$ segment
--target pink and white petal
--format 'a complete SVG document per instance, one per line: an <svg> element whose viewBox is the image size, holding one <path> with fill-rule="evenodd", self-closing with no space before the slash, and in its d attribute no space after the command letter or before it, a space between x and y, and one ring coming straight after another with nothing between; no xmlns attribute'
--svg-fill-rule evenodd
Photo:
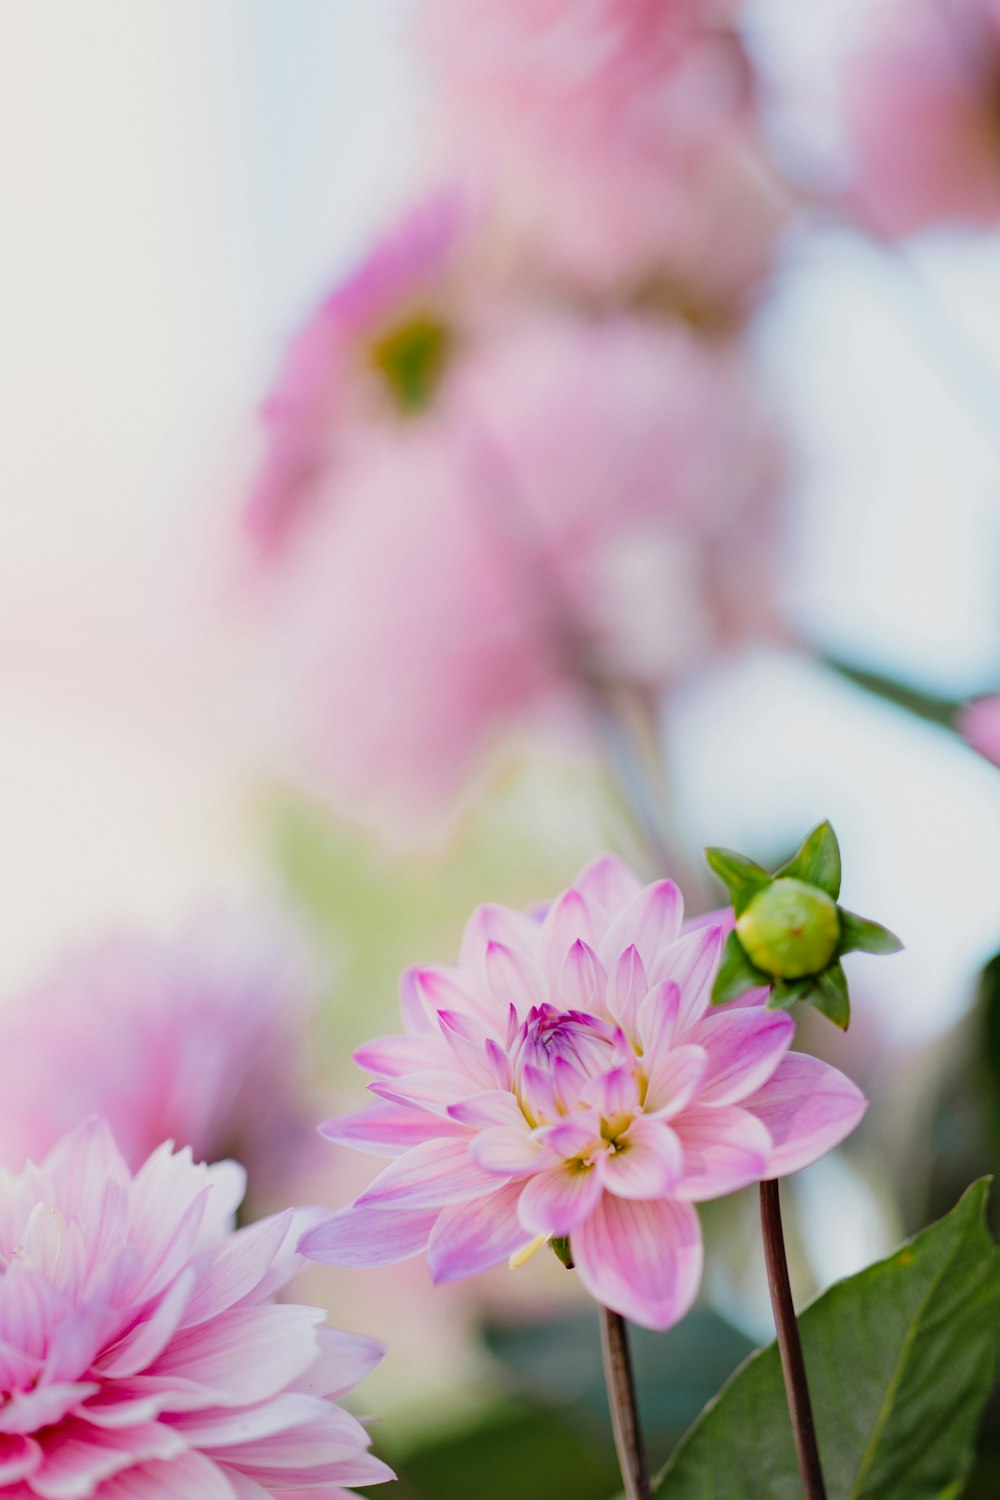
<svg viewBox="0 0 1000 1500"><path fill-rule="evenodd" d="M210 1268L201 1276L185 1307L181 1325L191 1326L208 1319L234 1305L257 1290L268 1273L296 1218L295 1210L287 1210L239 1230L222 1242L212 1260Z"/></svg>
<svg viewBox="0 0 1000 1500"><path fill-rule="evenodd" d="M638 1038L645 1057L650 1058L665 1052L672 1046L677 1030L681 1004L681 993L677 984L672 981L664 981L653 987L639 1005L637 1013Z"/></svg>
<svg viewBox="0 0 1000 1500"><path fill-rule="evenodd" d="M621 1115L632 1115L639 1108L639 1086L633 1067L615 1067L587 1082L578 1095L579 1101L590 1107L603 1118L609 1120Z"/></svg>
<svg viewBox="0 0 1000 1500"><path fill-rule="evenodd" d="M271 1400L249 1408L231 1409L212 1407L171 1416L171 1426L183 1434L189 1445L201 1450L232 1449L241 1448L324 1419L332 1408L330 1402L299 1392L284 1391ZM362 1428L362 1444L367 1440Z"/></svg>
<svg viewBox="0 0 1000 1500"><path fill-rule="evenodd" d="M449 1203L469 1200L492 1191L496 1183L474 1163L469 1154L469 1137L463 1139L425 1142L389 1163L356 1200L358 1205L411 1208L442 1206Z"/></svg>
<svg viewBox="0 0 1000 1500"><path fill-rule="evenodd" d="M441 1035L449 1051L463 1074L480 1088L489 1089L493 1087L495 1080L493 1067L487 1045L493 1039L479 1020L454 1011L440 1010L437 1015Z"/></svg>
<svg viewBox="0 0 1000 1500"><path fill-rule="evenodd" d="M376 1339L326 1326L317 1329L319 1353L316 1359L293 1384L293 1389L311 1396L335 1399L351 1390L374 1369L384 1356L385 1347Z"/></svg>
<svg viewBox="0 0 1000 1500"><path fill-rule="evenodd" d="M40 1467L42 1460L42 1451L38 1443L31 1437L19 1434L11 1435L4 1433L0 1435L0 1488L7 1491L18 1482L26 1479ZM21 1491L19 1485L19 1492L26 1495L32 1494L28 1487Z"/></svg>
<svg viewBox="0 0 1000 1500"><path fill-rule="evenodd" d="M595 858L587 865L574 882L577 889L583 892L592 908L607 924L632 902L642 889L642 882L617 855L606 853Z"/></svg>
<svg viewBox="0 0 1000 1500"><path fill-rule="evenodd" d="M610 968L622 952L631 945L636 948L649 975L654 976L659 955L676 940L680 932L683 913L683 898L676 884L670 880L660 880L642 889L618 915L605 932L598 947L598 955L606 968Z"/></svg>
<svg viewBox="0 0 1000 1500"><path fill-rule="evenodd" d="M591 947L579 938L571 947L562 966L558 983L559 1006L595 1015L604 1010L604 994L607 982L606 972Z"/></svg>
<svg viewBox="0 0 1000 1500"><path fill-rule="evenodd" d="M559 991L559 982L566 958L574 944L581 939L596 950L597 939L594 918L582 893L571 887L562 893L550 908L542 924L540 939L540 952L543 971L548 987L548 999L559 1008L564 1008Z"/></svg>
<svg viewBox="0 0 1000 1500"><path fill-rule="evenodd" d="M389 1210L375 1207L351 1205L326 1219L305 1233L299 1243L301 1253L311 1259L333 1265L359 1268L397 1263L423 1252L439 1214L439 1209Z"/></svg>
<svg viewBox="0 0 1000 1500"><path fill-rule="evenodd" d="M56 1423L101 1389L100 1384L90 1381L54 1384L40 1384L32 1389L13 1392L0 1408L0 1452L12 1452L12 1445L4 1445L4 1440L11 1435L29 1435L42 1428Z"/></svg>
<svg viewBox="0 0 1000 1500"><path fill-rule="evenodd" d="M103 1482L121 1471L154 1460L172 1460L186 1452L185 1440L164 1423L152 1422L119 1429L103 1429L99 1432L84 1422L70 1418L44 1431L40 1438L43 1457L40 1466L31 1474L30 1487L43 1500L76 1500L80 1497L103 1494Z"/></svg>
<svg viewBox="0 0 1000 1500"><path fill-rule="evenodd" d="M435 1070L412 1074L403 1079L376 1080L368 1085L369 1091L378 1097L394 1103L412 1106L446 1118L450 1106L468 1096L478 1084L466 1074L456 1071Z"/></svg>
<svg viewBox="0 0 1000 1500"><path fill-rule="evenodd" d="M573 1259L583 1284L597 1301L644 1327L663 1330L679 1322L691 1307L700 1285L703 1262L702 1238L696 1213L690 1205L666 1199L638 1202L605 1194L592 1215L573 1234L571 1244Z"/></svg>
<svg viewBox="0 0 1000 1500"><path fill-rule="evenodd" d="M522 951L497 941L489 941L485 950L484 961L487 984L497 1006L497 1016L506 1015L511 1005L519 1017L544 997L545 987L540 967Z"/></svg>
<svg viewBox="0 0 1000 1500"><path fill-rule="evenodd" d="M309 1368L319 1353L314 1331L325 1321L325 1310L293 1304L268 1304L233 1308L210 1321L178 1333L148 1372L149 1376L175 1379L182 1389L190 1383L211 1396L198 1404L240 1407L272 1399Z"/></svg>
<svg viewBox="0 0 1000 1500"><path fill-rule="evenodd" d="M377 1156L393 1157L423 1142L444 1137L460 1137L466 1133L461 1125L446 1116L428 1114L412 1106L384 1101L346 1116L325 1121L319 1128L319 1133L325 1138Z"/></svg>
<svg viewBox="0 0 1000 1500"><path fill-rule="evenodd" d="M520 953L530 958L538 951L539 925L525 914L498 904L485 904L474 911L465 928L461 942L459 960L461 966L471 968L477 972L485 972L486 949L491 942L497 942L513 952Z"/></svg>
<svg viewBox="0 0 1000 1500"><path fill-rule="evenodd" d="M708 1054L708 1068L699 1095L699 1102L724 1105L740 1102L767 1082L788 1050L795 1035L795 1020L787 1012L767 1011L755 1007L731 1012L720 1010L706 1016L686 1033L685 1040L702 1046Z"/></svg>
<svg viewBox="0 0 1000 1500"><path fill-rule="evenodd" d="M707 1201L738 1190L762 1179L768 1168L772 1139L759 1120L745 1109L732 1106L706 1106L694 1105L670 1121L680 1140L684 1158L684 1170L674 1189L674 1196L685 1202Z"/></svg>
<svg viewBox="0 0 1000 1500"><path fill-rule="evenodd" d="M548 1154L543 1144L531 1131L523 1119L520 1127L508 1125L489 1127L474 1137L469 1146L469 1154L474 1163L485 1172L505 1176L522 1176L537 1170L542 1159Z"/></svg>
<svg viewBox="0 0 1000 1500"><path fill-rule="evenodd" d="M507 1184L496 1192L471 1204L452 1205L441 1213L428 1244L428 1266L434 1283L446 1283L472 1275L505 1261L525 1243L526 1236L518 1218L517 1205L524 1184L520 1180Z"/></svg>
<svg viewBox="0 0 1000 1500"><path fill-rule="evenodd" d="M449 1114L459 1125L480 1129L501 1125L518 1126L526 1124L524 1116L513 1094L506 1090L490 1089L460 1102L450 1107Z"/></svg>
<svg viewBox="0 0 1000 1500"><path fill-rule="evenodd" d="M643 1107L647 1113L655 1113L665 1119L671 1118L687 1108L700 1093L709 1064L708 1054L702 1046L683 1045L650 1055L648 1063L647 1086Z"/></svg>
<svg viewBox="0 0 1000 1500"><path fill-rule="evenodd" d="M657 1120L640 1117L633 1121L625 1135L617 1140L618 1150L596 1157L595 1167L605 1189L614 1195L639 1200L665 1197L671 1193L683 1170L683 1156L679 1140L669 1125Z"/></svg>
<svg viewBox="0 0 1000 1500"><path fill-rule="evenodd" d="M565 1160L584 1158L603 1146L600 1115L596 1111L587 1113L581 1112L575 1116L539 1130L538 1135L548 1148Z"/></svg>
<svg viewBox="0 0 1000 1500"><path fill-rule="evenodd" d="M773 1142L764 1177L770 1179L782 1176L806 1166L836 1146L855 1128L867 1109L867 1099L853 1082L833 1067L805 1054L789 1053L784 1057L768 1082L741 1102L743 1107L764 1124Z"/></svg>
<svg viewBox="0 0 1000 1500"><path fill-rule="evenodd" d="M620 1024L628 1037L635 1040L638 1036L638 1015L639 1005L649 992L649 986L644 966L636 948L630 945L617 959L609 978L606 993L606 1007L608 1014Z"/></svg>
<svg viewBox="0 0 1000 1500"><path fill-rule="evenodd" d="M406 1035L395 1035L378 1038L367 1043L352 1054L352 1059L356 1065L370 1072L387 1077L395 1077L440 1066L442 1056L440 1042L433 1034L425 1034L417 1037Z"/></svg>
<svg viewBox="0 0 1000 1500"><path fill-rule="evenodd" d="M415 975L415 983L429 1011L435 1014L442 1009L455 1011L477 1017L487 1026L496 1020L497 1007L486 989L485 981L469 970L454 966L435 966L419 969Z"/></svg>
<svg viewBox="0 0 1000 1500"><path fill-rule="evenodd" d="M419 977L422 971L420 967L415 966L405 970L400 979L400 1008L404 1026L407 1033L415 1037L433 1033L436 1029L434 1018L436 1013L434 1008L430 1003L419 981Z"/></svg>
<svg viewBox="0 0 1000 1500"><path fill-rule="evenodd" d="M95 1493L99 1500L176 1500L183 1496L185 1500L245 1500L246 1491L241 1498L233 1481L234 1474L196 1451L190 1450L167 1462L151 1462L127 1469L104 1482ZM309 1500L319 1500L315 1490Z"/></svg>
<svg viewBox="0 0 1000 1500"><path fill-rule="evenodd" d="M546 1169L532 1177L523 1187L518 1206L520 1222L529 1235L550 1234L560 1237L567 1236L592 1213L603 1191L599 1174L593 1166L582 1166L572 1162Z"/></svg>
<svg viewBox="0 0 1000 1500"><path fill-rule="evenodd" d="M660 953L655 964L646 968L652 985L671 980L679 986L681 998L677 1027L679 1037L704 1014L710 1002L711 989L717 970L725 934L721 926L707 926L683 935Z"/></svg>

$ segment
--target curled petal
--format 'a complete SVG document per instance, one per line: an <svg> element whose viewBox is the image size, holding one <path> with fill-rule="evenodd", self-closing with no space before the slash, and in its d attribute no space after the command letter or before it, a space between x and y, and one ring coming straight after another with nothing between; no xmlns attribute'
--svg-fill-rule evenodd
<svg viewBox="0 0 1000 1500"><path fill-rule="evenodd" d="M764 1177L775 1178L795 1171L809 1164L840 1143L856 1127L867 1107L867 1101L857 1086L837 1070L813 1057L798 1053L789 1053L783 1058L767 1083L742 1101L742 1106L764 1124L773 1142Z"/></svg>
<svg viewBox="0 0 1000 1500"><path fill-rule="evenodd" d="M599 944L598 955L606 967L610 967L629 945L636 948L648 972L655 973L658 956L673 943L680 933L683 914L683 897L673 881L661 880L642 889L610 925Z"/></svg>
<svg viewBox="0 0 1000 1500"><path fill-rule="evenodd" d="M685 934L661 952L655 964L647 967L651 984L672 981L679 986L681 1001L677 1024L678 1035L697 1022L707 1009L725 935L724 928L720 925L700 928Z"/></svg>
<svg viewBox="0 0 1000 1500"><path fill-rule="evenodd" d="M573 887L562 893L550 908L542 924L540 943L542 961L551 1001L563 1008L559 991L559 981L567 955L578 940L582 940L593 949L596 943L595 925L592 914L582 893Z"/></svg>
<svg viewBox="0 0 1000 1500"><path fill-rule="evenodd" d="M571 1251L580 1279L597 1301L644 1327L662 1330L677 1324L690 1308L699 1288L703 1261L702 1241L697 1216L691 1205L662 1199L638 1202L605 1194L592 1215L572 1234Z"/></svg>
<svg viewBox="0 0 1000 1500"><path fill-rule="evenodd" d="M701 1091L709 1064L708 1054L702 1046L684 1045L658 1054L653 1052L648 1061L647 1087L643 1108L649 1113L655 1113L664 1118L671 1118L687 1108Z"/></svg>
<svg viewBox="0 0 1000 1500"><path fill-rule="evenodd" d="M506 1010L512 1006L519 1017L533 1005L539 1003L544 994L544 983L540 969L520 952L497 941L489 941L486 947L484 962L487 982L496 1004Z"/></svg>
<svg viewBox="0 0 1000 1500"><path fill-rule="evenodd" d="M603 1000L607 979L605 971L592 948L580 938L569 949L560 974L558 990L560 1006L593 1014L603 1009Z"/></svg>
<svg viewBox="0 0 1000 1500"><path fill-rule="evenodd" d="M520 1222L529 1235L549 1234L561 1237L568 1235L593 1211L602 1194L600 1175L594 1167L570 1161L537 1173L524 1185L519 1202Z"/></svg>
<svg viewBox="0 0 1000 1500"><path fill-rule="evenodd" d="M669 1125L658 1120L640 1117L633 1121L625 1135L617 1143L618 1149L598 1157L595 1164L605 1189L615 1195L632 1199L647 1199L663 1197L671 1193L683 1170L683 1157L679 1140Z"/></svg>
<svg viewBox="0 0 1000 1500"><path fill-rule="evenodd" d="M480 1132L472 1141L469 1148L470 1157L484 1172L509 1176L526 1174L536 1170L545 1151L544 1146L532 1133L522 1117L521 1127L506 1125L491 1127Z"/></svg>
<svg viewBox="0 0 1000 1500"><path fill-rule="evenodd" d="M641 882L622 860L614 854L607 853L597 857L588 864L574 882L576 887L584 893L590 905L606 923L624 909L642 890Z"/></svg>
<svg viewBox="0 0 1000 1500"><path fill-rule="evenodd" d="M610 1014L622 1027L628 1037L636 1038L638 1034L638 1011L640 1003L649 992L649 985L642 961L635 946L630 945L617 959L608 982L607 991L607 1008Z"/></svg>
<svg viewBox="0 0 1000 1500"><path fill-rule="evenodd" d="M772 1076L792 1042L796 1023L787 1012L770 1012L754 1007L731 1012L724 1010L706 1016L686 1034L686 1040L700 1045L708 1053L708 1069L699 1094L699 1102L718 1104L738 1103L763 1085Z"/></svg>

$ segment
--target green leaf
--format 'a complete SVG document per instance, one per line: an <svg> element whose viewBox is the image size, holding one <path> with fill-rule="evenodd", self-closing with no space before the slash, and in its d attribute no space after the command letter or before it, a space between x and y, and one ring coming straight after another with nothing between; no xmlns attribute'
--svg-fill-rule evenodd
<svg viewBox="0 0 1000 1500"><path fill-rule="evenodd" d="M712 847L705 849L705 857L708 865L728 890L736 915L740 916L754 896L770 884L772 878L763 868L747 857L725 848Z"/></svg>
<svg viewBox="0 0 1000 1500"><path fill-rule="evenodd" d="M887 1259L830 1288L801 1315L800 1325L829 1500L956 1500L973 1459L975 1430L995 1374L1000 1316L1000 1253L984 1227L988 1178L970 1187L954 1210ZM658 1493L668 1500L802 1500L777 1350L774 1344L752 1356L702 1414L662 1473Z"/></svg>
<svg viewBox="0 0 1000 1500"><path fill-rule="evenodd" d="M840 962L830 966L815 978L813 994L809 997L812 1005L842 1030L847 1030L850 1019L850 1006L846 976Z"/></svg>
<svg viewBox="0 0 1000 1500"><path fill-rule="evenodd" d="M903 944L890 930L880 924L861 917L842 908L838 908L841 927L841 938L837 949L841 954L853 951L862 951L875 954L892 954L903 950Z"/></svg>
<svg viewBox="0 0 1000 1500"><path fill-rule="evenodd" d="M839 895L841 884L841 859L839 845L832 826L828 821L824 821L811 831L793 857L775 873L775 877L793 877L819 887L835 900Z"/></svg>
<svg viewBox="0 0 1000 1500"><path fill-rule="evenodd" d="M788 1010L796 1003L808 1000L813 994L817 982L813 975L801 979L790 981L779 980L774 985L766 1004L766 1009L771 1010L781 1009Z"/></svg>
<svg viewBox="0 0 1000 1500"><path fill-rule="evenodd" d="M735 931L731 931L727 940L713 987L711 999L713 1004L722 1004L737 998L753 988L770 985L772 979L750 962Z"/></svg>

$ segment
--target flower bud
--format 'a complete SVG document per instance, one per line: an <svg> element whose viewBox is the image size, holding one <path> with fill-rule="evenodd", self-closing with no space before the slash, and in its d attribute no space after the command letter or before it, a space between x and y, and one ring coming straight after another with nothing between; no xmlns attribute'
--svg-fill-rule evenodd
<svg viewBox="0 0 1000 1500"><path fill-rule="evenodd" d="M748 958L762 971L779 979L792 980L819 973L834 959L840 936L840 921L836 902L820 887L793 877L779 877L753 897L736 922L737 935Z"/></svg>

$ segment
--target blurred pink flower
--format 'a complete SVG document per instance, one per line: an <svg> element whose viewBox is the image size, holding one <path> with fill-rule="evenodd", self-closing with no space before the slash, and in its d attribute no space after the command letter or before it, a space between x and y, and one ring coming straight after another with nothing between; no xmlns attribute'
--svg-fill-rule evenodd
<svg viewBox="0 0 1000 1500"><path fill-rule="evenodd" d="M959 722L959 730L968 743L987 759L1000 767L1000 694L971 701L962 711Z"/></svg>
<svg viewBox="0 0 1000 1500"><path fill-rule="evenodd" d="M599 1301L645 1326L664 1329L682 1318L698 1291L702 1262L700 1226L692 1204L797 1170L838 1144L860 1119L866 1102L852 1082L818 1059L788 1052L795 1028L789 1014L764 1010L759 995L710 1011L709 999L725 928L710 924L682 933L682 896L668 879L645 888L618 859L606 855L592 863L543 915L483 906L466 927L458 966L414 969L403 980L404 1035L377 1040L356 1053L356 1061L380 1076L371 1086L380 1103L322 1128L331 1138L394 1159L350 1207L306 1232L301 1247L310 1257L342 1265L390 1263L426 1250L433 1278L445 1282L474 1274L551 1237L569 1238L572 1258L588 1291Z"/></svg>
<svg viewBox="0 0 1000 1500"><path fill-rule="evenodd" d="M469 208L456 193L441 193L417 205L350 275L331 291L289 346L278 380L262 411L267 437L264 461L243 518L252 543L265 555L281 547L317 483L348 447L354 426L406 417L427 401L447 359L460 300L458 263L469 220Z"/></svg>
<svg viewBox="0 0 1000 1500"><path fill-rule="evenodd" d="M67 1130L97 1111L107 1118L125 1158L134 1170L164 1138L190 1146L201 1160L236 1152L250 1169L254 1192L279 1172L303 1132L302 1030L312 983L302 953L287 934L257 918L220 913L200 918L166 941L140 932L123 932L64 956L55 968L5 1002L0 1011L0 1054L4 1059L4 1081L0 1096L0 1160L12 1167L40 1157Z"/></svg>
<svg viewBox="0 0 1000 1500"><path fill-rule="evenodd" d="M587 291L626 296L645 289L698 322L728 322L746 312L769 268L784 209L758 139L750 62L725 22L734 5L644 0L427 0L420 20L425 51L434 69L434 99L441 116L443 147L471 175L486 198L496 198L518 244L557 277L568 277Z"/></svg>
<svg viewBox="0 0 1000 1500"><path fill-rule="evenodd" d="M776 433L753 391L750 373L736 349L708 344L683 328L621 316L593 322L554 313L514 320L463 353L431 411L404 428L370 434L328 478L328 488L273 569L262 626L283 696L277 721L300 726L311 763L341 801L412 813L446 794L499 734L530 717L578 712L588 684L599 680L654 691L673 683L723 649L775 629L772 582L781 463Z"/></svg>
<svg viewBox="0 0 1000 1500"><path fill-rule="evenodd" d="M301 1264L294 1245L310 1215L290 1210L233 1233L231 1216L243 1193L243 1171L233 1162L196 1167L188 1151L161 1145L132 1177L105 1121L94 1118L62 1140L40 1166L28 1165L19 1176L0 1169L0 1489L12 1500L159 1500L168 1495L240 1500L308 1491L346 1500L342 1485L375 1483L393 1475L367 1451L370 1438L359 1423L327 1398L347 1393L378 1361L382 1348L371 1340L325 1328L323 1311L270 1300Z"/></svg>
<svg viewBox="0 0 1000 1500"><path fill-rule="evenodd" d="M857 157L852 195L863 217L879 233L894 238L949 220L982 226L1000 221L1000 115L996 106L1000 88L1000 7L995 0L903 0L883 12L862 49L850 61L844 80L846 114Z"/></svg>

